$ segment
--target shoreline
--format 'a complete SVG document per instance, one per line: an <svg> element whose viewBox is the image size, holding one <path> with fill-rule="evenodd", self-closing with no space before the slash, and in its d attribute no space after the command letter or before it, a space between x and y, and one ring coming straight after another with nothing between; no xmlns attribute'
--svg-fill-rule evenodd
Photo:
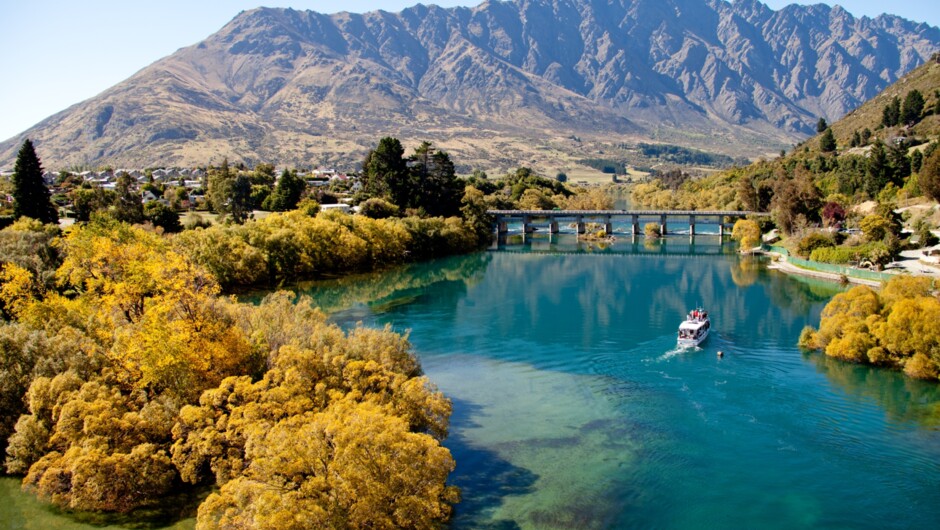
<svg viewBox="0 0 940 530"><path fill-rule="evenodd" d="M843 283L843 278L847 279L849 283L864 285L877 288L882 287L882 282L880 282L831 273L810 270L802 268L785 261L785 257L774 253L767 254L781 258L773 261L766 267L771 270L776 270L786 274L798 275L803 276L832 281L836 283Z"/></svg>

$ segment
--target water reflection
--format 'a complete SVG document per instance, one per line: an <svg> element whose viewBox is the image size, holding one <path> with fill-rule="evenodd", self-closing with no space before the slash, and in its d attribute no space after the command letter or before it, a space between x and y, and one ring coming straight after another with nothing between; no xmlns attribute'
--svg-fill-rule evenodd
<svg viewBox="0 0 940 530"><path fill-rule="evenodd" d="M804 352L804 358L811 363L832 382L851 396L876 402L894 422L906 423L911 422L936 430L940 430L940 385L933 382L917 380L905 376L901 373L881 368L848 363L817 352Z"/></svg>

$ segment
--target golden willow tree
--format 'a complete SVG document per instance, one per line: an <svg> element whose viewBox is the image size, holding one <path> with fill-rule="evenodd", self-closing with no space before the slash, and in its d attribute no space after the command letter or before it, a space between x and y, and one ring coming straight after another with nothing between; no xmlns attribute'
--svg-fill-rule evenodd
<svg viewBox="0 0 940 530"><path fill-rule="evenodd" d="M888 282L880 292L865 286L858 286L836 296L824 307L818 331L808 326L800 336L800 345L805 348L825 351L827 355L848 361L897 368L912 377L937 381L940 377L940 306L936 281L923 277L900 276Z"/></svg>
<svg viewBox="0 0 940 530"><path fill-rule="evenodd" d="M46 289L27 267L4 261L0 303L12 320L0 324L0 372L16 377L0 389L4 403L25 399L25 409L5 418L2 432L10 434L5 463L9 473L24 474L24 486L59 506L80 510L127 511L155 504L187 484L216 485L219 489L199 507L198 528L305 528L316 527L433 528L446 519L459 494L445 482L455 463L441 441L446 435L451 403L424 378L406 338L387 330L358 328L346 334L311 307L311 300L280 292L252 307L221 296L218 281L155 234L104 218L73 229L56 243L63 257L53 289Z"/></svg>

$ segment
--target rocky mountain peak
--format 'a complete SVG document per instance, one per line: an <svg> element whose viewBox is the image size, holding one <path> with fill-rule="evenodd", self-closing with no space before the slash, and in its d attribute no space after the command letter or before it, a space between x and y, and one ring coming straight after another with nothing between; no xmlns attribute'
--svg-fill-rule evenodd
<svg viewBox="0 0 940 530"><path fill-rule="evenodd" d="M928 58L940 45L940 29L888 15L855 18L842 7L790 5L776 12L757 0L538 0L490 1L473 8L443 8L418 4L399 13L382 12L325 14L288 9L260 8L242 12L217 33L158 62L102 94L50 118L25 133L58 164L139 161L155 163L201 163L220 157L293 163L319 157L330 161L345 152L362 150L379 136L393 133L405 139L433 139L478 161L494 155L493 138L508 138L513 145L533 145L533 138L618 136L682 138L743 138L753 153L789 143L811 133L818 117L837 119ZM22 136L0 145L1 160L10 160Z"/></svg>

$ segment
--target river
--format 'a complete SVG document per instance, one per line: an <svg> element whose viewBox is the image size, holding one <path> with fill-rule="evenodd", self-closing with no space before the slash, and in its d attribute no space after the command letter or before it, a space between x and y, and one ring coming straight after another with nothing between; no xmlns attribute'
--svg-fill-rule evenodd
<svg viewBox="0 0 940 530"><path fill-rule="evenodd" d="M627 238L609 245L578 243L571 234L548 239L544 236L499 250L404 267L390 272L303 285L303 289L343 327L391 325L396 331L407 331L427 374L455 403L447 445L458 463L451 480L464 491L451 528L787 528L929 528L940 522L940 391L936 384L908 380L898 373L848 364L798 350L795 343L804 325L817 325L820 311L839 286L770 272L757 258L740 258L729 244L719 245L716 237L673 237L649 244ZM675 329L688 310L702 304L712 316L712 334L698 349L676 350ZM5 479L0 482L0 521L29 520L29 513L10 518L4 509L37 510L56 520L59 528L90 528L29 501ZM20 524L11 528L52 528Z"/></svg>

